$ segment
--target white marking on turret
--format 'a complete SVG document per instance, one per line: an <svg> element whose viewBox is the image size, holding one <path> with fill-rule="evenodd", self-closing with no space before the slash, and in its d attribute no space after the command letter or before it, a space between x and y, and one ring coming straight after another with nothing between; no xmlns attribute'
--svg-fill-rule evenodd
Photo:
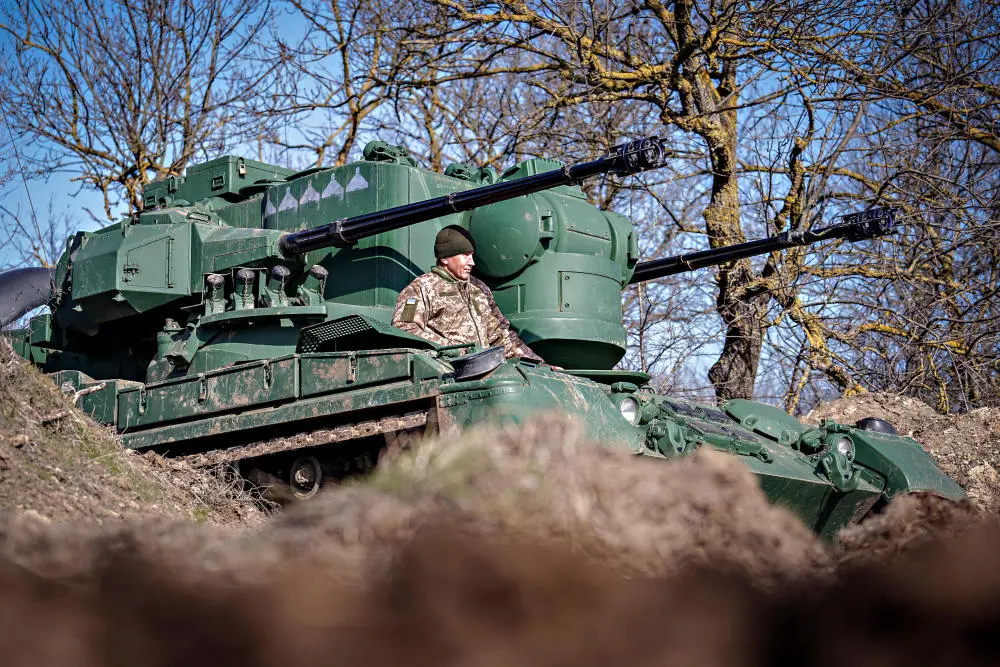
<svg viewBox="0 0 1000 667"><path fill-rule="evenodd" d="M270 191L267 196L264 211L264 217L267 218L272 216L276 214L277 210L274 205L270 197Z"/></svg>
<svg viewBox="0 0 1000 667"><path fill-rule="evenodd" d="M304 192L299 200L299 204L302 205L312 202L319 201L320 197L319 193L312 187L312 180L310 179Z"/></svg>
<svg viewBox="0 0 1000 667"><path fill-rule="evenodd" d="M360 174L360 168L357 168L355 174L347 185L347 192L359 191L367 188L369 184L367 180Z"/></svg>
<svg viewBox="0 0 1000 667"><path fill-rule="evenodd" d="M298 200L292 195L290 187L286 187L286 192L278 207L278 212L293 209L297 209L298 205Z"/></svg>
<svg viewBox="0 0 1000 667"><path fill-rule="evenodd" d="M342 198L344 194L344 188L337 182L334 174L331 174L331 181L323 191L321 197L326 198L333 196L338 198Z"/></svg>

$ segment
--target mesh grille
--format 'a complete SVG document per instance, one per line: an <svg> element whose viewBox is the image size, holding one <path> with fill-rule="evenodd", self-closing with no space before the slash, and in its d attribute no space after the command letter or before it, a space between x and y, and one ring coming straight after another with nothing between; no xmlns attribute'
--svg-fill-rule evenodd
<svg viewBox="0 0 1000 667"><path fill-rule="evenodd" d="M357 334L370 328L362 317L355 315L351 315L337 320L325 323L303 330L297 351L304 353L317 352L324 344L337 339Z"/></svg>

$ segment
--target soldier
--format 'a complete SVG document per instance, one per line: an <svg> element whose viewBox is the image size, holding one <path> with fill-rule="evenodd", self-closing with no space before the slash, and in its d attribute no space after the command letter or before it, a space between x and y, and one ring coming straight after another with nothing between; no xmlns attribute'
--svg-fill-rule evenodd
<svg viewBox="0 0 1000 667"><path fill-rule="evenodd" d="M431 271L416 278L399 294L392 322L393 326L422 337L438 345L452 345L462 343L475 343L483 347L503 345L506 357L521 357L540 362L544 361L527 346L511 328L509 322L500 311L487 285L471 276L474 260L475 244L469 232L456 224L442 229L436 236L434 250L438 263Z"/></svg>

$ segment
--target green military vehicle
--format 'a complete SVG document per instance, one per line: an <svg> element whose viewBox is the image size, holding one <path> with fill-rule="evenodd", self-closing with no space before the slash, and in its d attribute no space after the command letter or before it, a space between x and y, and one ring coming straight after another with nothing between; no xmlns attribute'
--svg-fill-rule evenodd
<svg viewBox="0 0 1000 667"><path fill-rule="evenodd" d="M733 453L756 473L770 499L792 509L819 534L829 535L902 493L929 492L957 500L965 495L915 442L875 417L850 425L828 422L809 428L774 406L734 399L714 407L654 393L644 373L614 369L627 349L621 314L621 290L631 283L827 239L863 240L892 231L892 211L876 210L850 216L840 225L640 264L633 225L623 216L591 206L575 183L608 171L623 176L664 165L669 153L661 140L649 138L616 148L593 161L570 166L544 159L527 160L502 173L456 163L442 174L423 170L399 147L372 141L359 163L296 172L230 155L189 168L185 176L152 183L144 192L144 210L102 230L71 235L55 270L23 269L0 276L0 326L6 326L32 307L48 304L50 310L9 334L18 353L52 376L96 422L113 426L129 448L189 459L196 465L220 465L254 479L283 480L296 495L307 497L327 482L371 469L386 443L405 435L465 428L489 420L521 420L540 411L561 410L581 420L597 442L649 457L669 459L705 446ZM448 224L462 224L477 241L476 269L515 329L549 364L504 359L502 351L463 345L442 348L390 325L396 299L403 287L434 264L433 239Z"/></svg>

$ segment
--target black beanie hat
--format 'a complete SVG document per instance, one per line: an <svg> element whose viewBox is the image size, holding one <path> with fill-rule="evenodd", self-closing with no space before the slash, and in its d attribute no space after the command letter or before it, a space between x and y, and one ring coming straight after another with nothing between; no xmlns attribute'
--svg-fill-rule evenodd
<svg viewBox="0 0 1000 667"><path fill-rule="evenodd" d="M435 257L438 259L450 257L456 255L475 251L475 243L470 233L459 225L449 225L440 230L436 236L435 240L434 249Z"/></svg>

